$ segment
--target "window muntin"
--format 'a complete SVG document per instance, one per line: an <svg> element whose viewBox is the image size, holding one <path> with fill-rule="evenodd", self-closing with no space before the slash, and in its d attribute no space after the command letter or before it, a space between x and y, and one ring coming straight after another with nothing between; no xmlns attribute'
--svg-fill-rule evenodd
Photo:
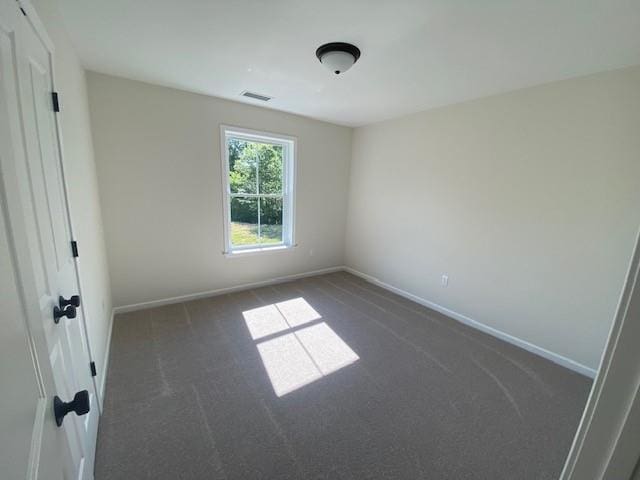
<svg viewBox="0 0 640 480"><path fill-rule="evenodd" d="M227 253L274 247L287 247L293 245L293 179L295 142L292 138L241 129L222 127L225 206L225 240Z"/></svg>

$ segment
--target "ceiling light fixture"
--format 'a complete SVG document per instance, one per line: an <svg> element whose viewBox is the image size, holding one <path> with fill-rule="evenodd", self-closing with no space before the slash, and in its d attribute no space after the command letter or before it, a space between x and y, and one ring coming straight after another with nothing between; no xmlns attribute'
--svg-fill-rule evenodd
<svg viewBox="0 0 640 480"><path fill-rule="evenodd" d="M358 47L348 43L338 42L332 42L320 46L316 51L316 55L320 62L337 75L346 71L353 66L359 58L361 53Z"/></svg>

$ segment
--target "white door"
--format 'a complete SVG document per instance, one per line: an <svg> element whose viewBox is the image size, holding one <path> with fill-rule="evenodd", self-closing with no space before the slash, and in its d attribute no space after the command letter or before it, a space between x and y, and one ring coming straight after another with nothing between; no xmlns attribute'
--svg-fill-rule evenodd
<svg viewBox="0 0 640 480"><path fill-rule="evenodd" d="M7 173L2 172L8 213L12 221L9 231L15 245L16 255L22 249L31 269L30 275L31 283L23 287L31 293L23 299L25 304L36 305L39 324L34 325L45 341L34 346L36 358L45 357L52 381L47 390L47 382L43 381L40 394L48 403L47 410L53 410L53 397L58 396L63 402L70 402L78 392L88 392L89 412L81 416L71 413L65 416L55 435L62 471L62 478L78 480L92 479L98 418L97 400L89 366L90 362L81 309L62 305L63 316L54 320L54 307L60 307L60 296L68 300L79 292L71 244L71 234L64 187L56 120L52 100L53 81L51 48L46 36L33 25L40 25L29 8L27 16L23 15L16 0L0 0L2 29L2 95L7 102L17 101L18 116L9 109L3 113L2 126L19 133L6 137L11 143L11 151L1 159ZM58 478L55 474L48 475L41 471L39 478ZM14 222L23 222L24 237ZM19 275L24 273L25 263L17 265ZM40 360L35 362L36 372L42 365Z"/></svg>

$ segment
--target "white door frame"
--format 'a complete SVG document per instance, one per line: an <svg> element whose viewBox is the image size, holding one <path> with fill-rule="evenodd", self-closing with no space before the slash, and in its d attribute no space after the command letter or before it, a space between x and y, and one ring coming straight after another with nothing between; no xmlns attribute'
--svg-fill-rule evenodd
<svg viewBox="0 0 640 480"><path fill-rule="evenodd" d="M560 480L630 480L640 455L640 235L639 231L624 286L619 301L617 311L593 386L572 446L566 461Z"/></svg>
<svg viewBox="0 0 640 480"><path fill-rule="evenodd" d="M35 9L29 0L16 0L20 7L25 11L27 21L29 21L37 34L50 53L52 87L52 91L58 92L56 85L55 64L54 60L55 54L55 47ZM61 124L61 118L62 112L58 112L55 116L56 139L60 162L60 166L64 195L64 202L66 217L72 240L76 239L75 231L72 219L72 210L69 199L69 189L67 179L65 173L65 158L63 144L63 138ZM82 325L83 339L89 355L89 362L95 362L95 360L88 337L87 320L87 313L80 274L80 267L78 257L74 257L74 271L79 295L81 299L80 308L82 312ZM97 376L92 376L92 383L99 412L103 412L102 400L100 393L100 387L97 382Z"/></svg>

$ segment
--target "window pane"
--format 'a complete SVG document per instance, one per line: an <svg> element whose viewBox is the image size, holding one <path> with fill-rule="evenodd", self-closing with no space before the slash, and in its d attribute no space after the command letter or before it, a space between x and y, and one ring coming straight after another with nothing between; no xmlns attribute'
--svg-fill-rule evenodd
<svg viewBox="0 0 640 480"><path fill-rule="evenodd" d="M259 146L256 150L259 161L259 193L264 194L282 194L283 162L283 147L279 145L258 144Z"/></svg>
<svg viewBox="0 0 640 480"><path fill-rule="evenodd" d="M283 203L282 198L260 198L260 207L261 243L265 244L276 243L281 243L283 240L282 234L283 214Z"/></svg>
<svg viewBox="0 0 640 480"><path fill-rule="evenodd" d="M258 198L232 197L230 205L231 209L231 223L230 228L231 242L233 246L251 245L259 244L258 229Z"/></svg>
<svg viewBox="0 0 640 480"><path fill-rule="evenodd" d="M228 139L229 159L229 178L230 188L232 193L257 193L257 158L256 154L255 143L242 140L233 137Z"/></svg>

